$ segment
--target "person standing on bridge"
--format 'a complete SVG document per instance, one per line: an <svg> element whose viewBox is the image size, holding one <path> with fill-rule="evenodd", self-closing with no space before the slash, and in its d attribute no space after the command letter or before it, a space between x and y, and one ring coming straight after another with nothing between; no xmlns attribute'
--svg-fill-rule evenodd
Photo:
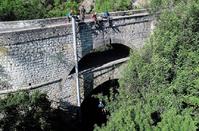
<svg viewBox="0 0 199 131"><path fill-rule="evenodd" d="M105 18L108 22L110 27L111 25L112 27L112 21L111 23L110 15L108 11L105 11L103 14L103 18Z"/></svg>
<svg viewBox="0 0 199 131"><path fill-rule="evenodd" d="M97 14L98 13L94 12L91 17L91 18L94 22L96 27L100 26L98 25Z"/></svg>
<svg viewBox="0 0 199 131"><path fill-rule="evenodd" d="M84 21L85 17L86 10L85 9L83 5L82 8L80 10L80 17L81 21Z"/></svg>
<svg viewBox="0 0 199 131"><path fill-rule="evenodd" d="M68 22L72 21L71 20L72 15L74 15L74 11L71 9L66 15L68 19Z"/></svg>

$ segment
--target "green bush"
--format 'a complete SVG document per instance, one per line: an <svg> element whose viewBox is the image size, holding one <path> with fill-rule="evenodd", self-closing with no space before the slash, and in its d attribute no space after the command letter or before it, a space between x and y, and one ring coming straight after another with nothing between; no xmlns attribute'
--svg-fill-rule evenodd
<svg viewBox="0 0 199 131"><path fill-rule="evenodd" d="M36 92L30 95L29 93L24 92L20 92L15 94L10 94L5 98L0 100L0 114L4 117L0 119L0 128L4 130L48 130L51 128L51 124L49 120L50 112L51 112L50 103L47 98L46 94L42 94L38 92Z"/></svg>
<svg viewBox="0 0 199 131"><path fill-rule="evenodd" d="M117 0L117 2L114 1L116 0L96 0L95 3L95 11L98 12L111 11L126 10L127 10L132 8L132 0Z"/></svg>
<svg viewBox="0 0 199 131"><path fill-rule="evenodd" d="M47 0L1 0L0 3L0 21L20 20L33 19L38 19L50 17L54 17L65 16L72 8L77 15L78 7L78 3L74 0L69 0L65 2L62 0L53 0L50 2Z"/></svg>
<svg viewBox="0 0 199 131"><path fill-rule="evenodd" d="M11 94L6 95L5 97L0 99L0 130L7 131L54 131L73 130L77 130L77 129L80 124L75 114L75 107L71 106L72 109L74 109L73 111L69 110L65 111L60 109L55 109L51 107L51 103L48 99L47 95L43 93L37 91L32 93L24 92L19 92Z"/></svg>
<svg viewBox="0 0 199 131"><path fill-rule="evenodd" d="M79 5L76 1L72 0L68 0L68 1L63 3L59 0L58 1L54 3L54 8L48 12L47 17L61 16L65 16L67 14L72 10L73 10L75 14L78 14L78 9Z"/></svg>
<svg viewBox="0 0 199 131"><path fill-rule="evenodd" d="M22 0L1 0L0 3L0 20L16 20L33 19L40 18L44 17L44 16L47 12L47 11L44 5L41 0L30 0L26 1Z"/></svg>
<svg viewBox="0 0 199 131"><path fill-rule="evenodd" d="M116 130L125 131L130 130L165 131L171 130L174 131L194 131L199 129L199 112L198 108L199 100L198 96L199 92L198 90L199 84L199 67L198 69L199 61L199 18L199 0L181 1L176 0L172 8L172 10L169 8L163 10L158 20L158 24L149 41L144 48L138 51L132 51L130 60L121 80L120 81L120 88L119 95L115 101L111 101L108 105L111 113L109 120L103 127L96 127L96 130ZM163 8L169 2L165 0L166 3L160 3L164 1L153 0L159 3Z"/></svg>

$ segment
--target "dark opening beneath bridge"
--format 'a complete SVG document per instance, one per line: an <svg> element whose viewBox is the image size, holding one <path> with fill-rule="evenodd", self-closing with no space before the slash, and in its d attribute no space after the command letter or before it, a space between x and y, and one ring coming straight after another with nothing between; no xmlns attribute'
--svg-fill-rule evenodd
<svg viewBox="0 0 199 131"><path fill-rule="evenodd" d="M82 123L84 130L88 131L92 131L94 127L93 128L94 124L97 124L99 126L103 125L102 124L107 122L107 118L109 114L110 115L108 111L107 112L103 112L98 106L100 101L99 98L94 97L99 94L102 94L103 96L107 96L109 99L110 97L111 92L113 92L113 95L118 93L117 89L118 89L119 86L118 79L112 79L114 80L110 80L106 82L105 82L93 90L89 96L85 98L83 102L82 103L81 107L82 119ZM102 101L105 106L107 106L106 105L105 101Z"/></svg>
<svg viewBox="0 0 199 131"><path fill-rule="evenodd" d="M120 44L112 44L105 47L102 47L98 48L91 53L90 53L82 58L78 63L79 68L79 72L83 71L87 69L99 67L110 62L120 59L128 57L130 52L130 48L124 45ZM75 68L73 68L69 75L75 73Z"/></svg>

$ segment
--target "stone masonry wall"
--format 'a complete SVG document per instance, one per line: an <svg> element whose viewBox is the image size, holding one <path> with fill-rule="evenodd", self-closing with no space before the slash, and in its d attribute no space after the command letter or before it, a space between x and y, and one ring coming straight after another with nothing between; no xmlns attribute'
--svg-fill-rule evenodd
<svg viewBox="0 0 199 131"><path fill-rule="evenodd" d="M71 104L76 105L76 93L74 76L69 74L74 66L74 61L72 35L72 31L71 24L57 24L51 26L27 29L26 28L7 32L0 32L0 79L1 83L8 86L0 86L0 94L6 93L22 89L27 89L34 90L38 89L47 92L49 96L53 101L67 105ZM112 27L108 26L107 21L100 21L100 28L96 28L93 22L89 21L85 23L78 23L78 56L81 58L95 49L106 44L112 44L116 43L123 44L131 48L139 48L143 46L144 42L151 32L152 17L147 13L143 13L134 15L117 17L112 20ZM108 75L104 74L105 68L103 70L88 74L83 76L83 80L93 81L94 87L109 79L111 71L107 71ZM113 77L118 77L120 73L118 73L118 69L114 69L114 73ZM82 89L84 93L88 91Z"/></svg>

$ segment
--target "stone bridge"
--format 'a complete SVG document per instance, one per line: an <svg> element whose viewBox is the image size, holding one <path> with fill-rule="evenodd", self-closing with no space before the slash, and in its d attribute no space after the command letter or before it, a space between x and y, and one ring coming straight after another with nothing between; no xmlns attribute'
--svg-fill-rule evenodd
<svg viewBox="0 0 199 131"><path fill-rule="evenodd" d="M74 57L72 29L71 23L68 23L65 17L57 18L34 20L7 22L0 22L0 79L1 83L0 88L0 94L3 94L20 90L40 90L48 93L50 99L56 102L68 105L76 105L76 93L74 73ZM78 51L80 74L81 97L82 101L92 90L107 81L120 78L122 70L125 66L125 63L128 59L129 49L134 49L142 47L149 35L153 27L153 17L145 10L117 12L111 13L112 19L112 23L111 27L106 20L100 20L99 28L95 26L92 20L86 20L85 22L77 23L77 31ZM115 53L106 54L109 50L113 50L117 48Z"/></svg>

